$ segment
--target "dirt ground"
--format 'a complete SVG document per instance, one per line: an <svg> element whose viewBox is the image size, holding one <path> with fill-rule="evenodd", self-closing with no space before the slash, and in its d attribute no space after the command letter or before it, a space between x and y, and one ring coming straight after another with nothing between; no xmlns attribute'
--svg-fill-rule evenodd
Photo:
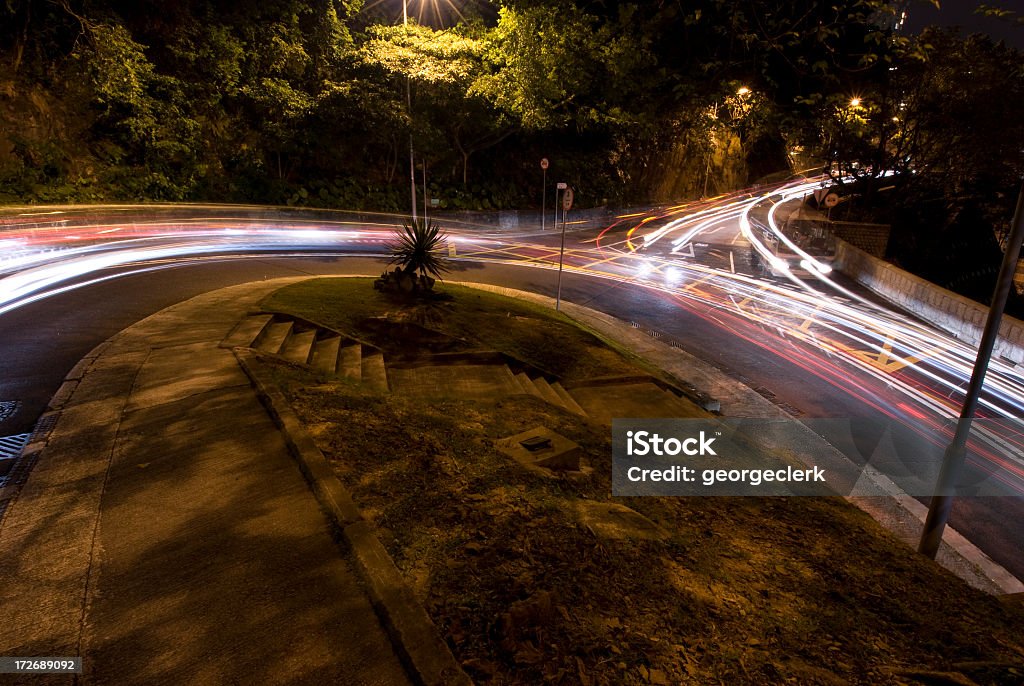
<svg viewBox="0 0 1024 686"><path fill-rule="evenodd" d="M612 498L610 430L525 395L490 403L453 400L425 402L393 395L370 395L348 382L320 377L282 362L273 367L287 395L470 676L482 684L1024 684L1024 615L1021 605L981 594L894 539L865 514L839 498ZM580 444L591 472L575 476L546 475L526 469L494 448L494 441L537 426L546 426ZM633 363L607 347L596 358L602 366L630 368ZM327 312L346 307L338 300L318 313L355 333L353 318ZM566 367L561 351L548 361L541 345L529 348L534 364ZM309 315L303 304L278 295L273 305ZM472 333L494 324L462 311ZM561 345L602 345L581 331ZM506 320L513 316L515 300L500 305Z"/></svg>

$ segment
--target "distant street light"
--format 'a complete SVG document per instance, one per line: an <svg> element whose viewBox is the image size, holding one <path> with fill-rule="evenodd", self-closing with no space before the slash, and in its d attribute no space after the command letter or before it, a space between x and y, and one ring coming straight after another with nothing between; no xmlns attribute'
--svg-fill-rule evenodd
<svg viewBox="0 0 1024 686"><path fill-rule="evenodd" d="M751 92L749 88L745 86L741 86L737 91L737 95L743 96L748 94Z"/></svg>
<svg viewBox="0 0 1024 686"><path fill-rule="evenodd" d="M861 99L855 97L850 100L850 106L855 108L860 107L861 103Z"/></svg>

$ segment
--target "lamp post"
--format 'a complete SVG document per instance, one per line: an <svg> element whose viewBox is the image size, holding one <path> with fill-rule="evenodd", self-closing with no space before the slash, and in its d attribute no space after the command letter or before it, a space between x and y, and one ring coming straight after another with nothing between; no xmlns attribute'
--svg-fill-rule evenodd
<svg viewBox="0 0 1024 686"><path fill-rule="evenodd" d="M411 95L411 78L407 76L406 86L407 104L407 110L410 120L409 144L410 158L410 177L411 199L412 220L415 225L417 219L416 196L416 189L412 124ZM407 0L403 0L403 27L407 29L408 25L407 4Z"/></svg>

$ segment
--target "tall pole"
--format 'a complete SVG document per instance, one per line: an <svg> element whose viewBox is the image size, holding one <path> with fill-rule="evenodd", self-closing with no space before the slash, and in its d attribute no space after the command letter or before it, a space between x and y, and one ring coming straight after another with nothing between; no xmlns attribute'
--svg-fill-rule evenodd
<svg viewBox="0 0 1024 686"><path fill-rule="evenodd" d="M546 230L545 229L546 223L546 167L542 165L542 231Z"/></svg>
<svg viewBox="0 0 1024 686"><path fill-rule="evenodd" d="M1012 224L987 321L981 340L971 379L967 390L954 437L944 455L935 494L931 499L918 550L922 554L934 559L941 543L943 532L949 517L958 480L966 454L966 445L982 388L999 330L1001 319L1013 280L1019 258L1024 234L1024 186L1022 184Z"/></svg>
<svg viewBox="0 0 1024 686"><path fill-rule="evenodd" d="M411 94L411 78L407 76L406 86L407 96L407 110L410 120L409 144L410 158L411 210L412 208L412 218L414 225L417 220L416 195L413 140L412 125ZM407 0L403 0L403 27L407 28Z"/></svg>
<svg viewBox="0 0 1024 686"><path fill-rule="evenodd" d="M565 234L565 213L564 204L565 190L563 190L562 217L562 223L561 242L559 266L556 300L556 311L560 310L561 289L564 258ZM557 227L557 211L559 206L557 193L556 189L555 206L556 229Z"/></svg>
<svg viewBox="0 0 1024 686"><path fill-rule="evenodd" d="M423 164L423 190L424 206L423 211L424 223L426 223L428 219L428 212L427 205L428 201L427 188L427 167L426 160L424 157Z"/></svg>

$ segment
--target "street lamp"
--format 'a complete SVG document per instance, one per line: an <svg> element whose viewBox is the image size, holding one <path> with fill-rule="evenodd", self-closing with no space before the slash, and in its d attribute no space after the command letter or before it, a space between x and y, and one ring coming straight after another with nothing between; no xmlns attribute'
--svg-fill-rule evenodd
<svg viewBox="0 0 1024 686"><path fill-rule="evenodd" d="M415 225L417 219L415 170L412 125L413 118L411 106L411 77L407 75L406 89L407 99L407 110L410 120L409 142L410 160L410 178L411 198L412 220ZM407 0L403 0L403 25L407 33L408 23Z"/></svg>

